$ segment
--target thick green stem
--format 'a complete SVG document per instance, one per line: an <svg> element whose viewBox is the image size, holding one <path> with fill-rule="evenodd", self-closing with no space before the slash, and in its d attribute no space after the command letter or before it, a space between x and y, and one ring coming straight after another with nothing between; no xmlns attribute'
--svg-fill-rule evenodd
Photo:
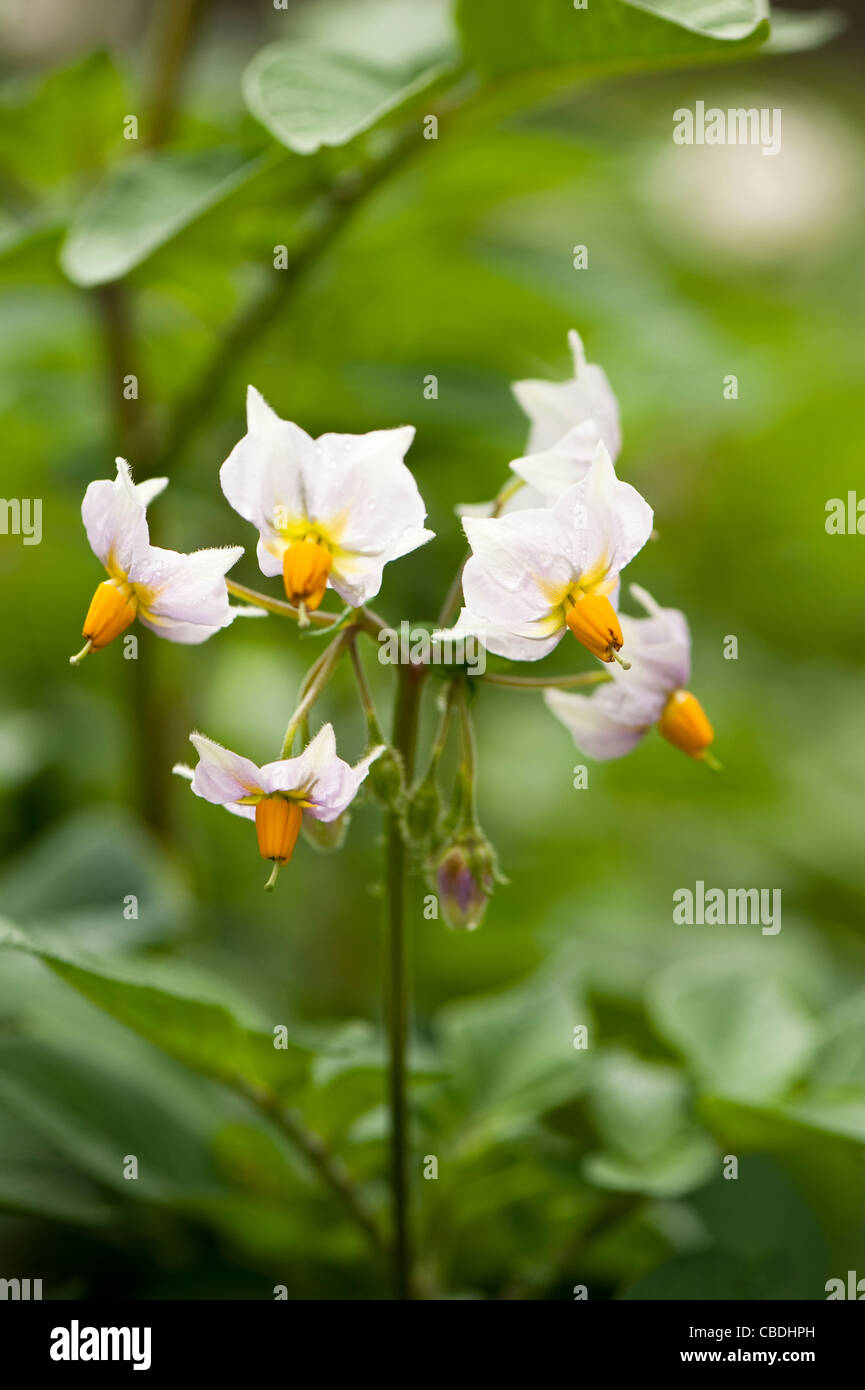
<svg viewBox="0 0 865 1390"><path fill-rule="evenodd" d="M387 956L385 974L385 1008L390 1052L389 1099L391 1126L391 1179L394 1226L394 1297L405 1300L413 1297L409 1199L407 1073L407 1048L410 1014L410 974L405 921L406 853L400 814L392 808L387 818L386 861L385 879L387 911ZM392 744L402 754L407 782L412 776L423 669L408 665L399 668Z"/></svg>

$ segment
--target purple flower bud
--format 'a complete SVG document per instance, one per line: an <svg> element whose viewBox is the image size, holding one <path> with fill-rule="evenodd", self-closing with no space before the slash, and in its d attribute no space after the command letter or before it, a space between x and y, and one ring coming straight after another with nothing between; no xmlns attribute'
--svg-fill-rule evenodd
<svg viewBox="0 0 865 1390"><path fill-rule="evenodd" d="M450 845L438 861L435 872L435 881L443 917L447 926L455 930L472 931L481 924L495 881L495 863L492 849L484 839L470 835Z"/></svg>

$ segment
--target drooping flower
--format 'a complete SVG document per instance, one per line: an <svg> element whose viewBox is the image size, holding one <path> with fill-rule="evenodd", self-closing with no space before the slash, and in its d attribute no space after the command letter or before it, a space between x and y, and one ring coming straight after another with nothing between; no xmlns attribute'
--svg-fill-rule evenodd
<svg viewBox="0 0 865 1390"><path fill-rule="evenodd" d="M332 725L326 723L300 754L260 766L195 732L190 737L200 757L191 779L192 791L201 798L223 806L234 814L255 821L260 854L275 865L268 887L273 885L278 867L290 861L304 816L327 824L338 820L352 802L373 761L384 751L382 746L371 750L354 768L338 757Z"/></svg>
<svg viewBox="0 0 865 1390"><path fill-rule="evenodd" d="M632 668L625 677L612 668L612 682L601 687L590 697L561 690L545 690L545 702L572 734L578 749L600 761L620 757L632 750L652 725L672 744L690 756L717 768L709 749L714 739L713 729L696 697L686 689L690 678L690 636L686 620L679 610L661 608L646 591L632 584L631 592L649 614L644 618L620 617Z"/></svg>
<svg viewBox="0 0 865 1390"><path fill-rule="evenodd" d="M600 366L586 361L582 342L576 331L570 330L568 338L574 361L574 376L561 383L532 379L513 382L512 392L531 422L525 453L532 454L549 449L576 427L581 428L588 464L599 441L604 443L614 462L621 448L621 436L618 405L606 374Z"/></svg>
<svg viewBox="0 0 865 1390"><path fill-rule="evenodd" d="M90 545L110 576L97 587L82 629L87 645L70 661L77 665L89 652L99 650L128 628L136 618L157 635L185 644L199 644L232 621L235 613L229 606L224 576L244 552L242 547L206 549L186 554L151 546L145 508L167 485L167 478L155 478L135 486L126 460L118 458L116 479L90 482L82 502L82 517Z"/></svg>
<svg viewBox="0 0 865 1390"><path fill-rule="evenodd" d="M375 431L363 435L325 434L315 440L294 423L280 419L254 387L249 387L247 398L247 433L232 451L219 473L222 489L232 507L259 530L257 553L263 575L282 575L288 600L301 608L302 616L318 607L328 586L355 608L379 592L384 564L404 555L431 539L434 533L424 528L425 507L413 477L403 459L414 437L413 426Z"/></svg>
<svg viewBox="0 0 865 1390"><path fill-rule="evenodd" d="M605 662L615 661L624 641L614 607L618 595L619 573L642 547L652 531L652 510L635 489L617 478L607 448L599 442L591 466L583 481L567 489L550 508L534 508L495 518L465 518L463 525L473 552L463 571L464 607L452 633L458 635L477 634L491 652L516 660L538 660L550 652L569 628L588 650Z"/></svg>

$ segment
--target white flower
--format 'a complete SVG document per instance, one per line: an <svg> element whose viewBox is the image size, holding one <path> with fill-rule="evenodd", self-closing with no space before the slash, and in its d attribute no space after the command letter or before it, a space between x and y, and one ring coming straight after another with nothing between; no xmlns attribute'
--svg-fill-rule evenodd
<svg viewBox="0 0 865 1390"><path fill-rule="evenodd" d="M632 750L651 726L656 724L664 737L691 756L715 764L707 751L713 740L713 731L696 697L685 689L690 679L690 635L684 615L678 610L661 608L646 591L632 584L631 592L650 615L642 619L621 615L621 626L632 667L626 676L613 666L611 683L600 688L590 697L551 688L543 695L550 709L571 733L578 748L595 759L604 760L620 757Z"/></svg>
<svg viewBox="0 0 865 1390"><path fill-rule="evenodd" d="M598 442L604 443L613 461L617 458L621 445L618 405L606 374L600 366L586 362L583 346L579 335L573 330L567 335L574 362L574 376L562 383L530 379L513 383L512 390L518 402L531 421L526 450L527 454L535 454L551 448L567 433L577 427L585 427L589 462Z"/></svg>
<svg viewBox="0 0 865 1390"><path fill-rule="evenodd" d="M550 505L570 487L582 481L587 475L593 461L598 444L593 422L587 422L571 429L551 447L512 461L509 467L529 485L515 495L515 503L525 495L535 499L534 505Z"/></svg>
<svg viewBox="0 0 865 1390"><path fill-rule="evenodd" d="M528 509L496 518L465 518L463 525L473 552L463 571L464 606L454 630L457 635L477 634L491 652L516 660L537 660L552 651L569 627L579 641L603 661L613 661L623 642L613 605L618 595L618 574L644 545L652 530L652 511L637 491L617 478L605 445L598 443L592 464L583 481L567 489L551 508Z"/></svg>
<svg viewBox="0 0 865 1390"><path fill-rule="evenodd" d="M384 751L383 747L374 748L354 768L337 756L333 727L326 723L299 756L276 760L261 767L196 732L190 738L201 758L190 779L193 793L236 814L255 821L261 855L279 865L290 860L304 814L320 822L336 821L352 802L373 761Z"/></svg>
<svg viewBox="0 0 865 1390"><path fill-rule="evenodd" d="M118 457L116 478L112 481L94 481L88 486L82 505L82 517L90 544L111 577L98 586L82 629L88 645L72 661L77 664L90 650L99 650L128 627L135 618L159 635L184 644L200 643L232 621L224 575L244 552L242 547L201 550L188 555L151 546L145 506L166 487L168 479L156 478L135 486L127 463Z"/></svg>
<svg viewBox="0 0 865 1390"><path fill-rule="evenodd" d="M268 576L283 575L289 600L310 609L317 608L329 584L347 604L358 607L379 592L384 564L406 554L432 538L433 533L424 528L425 506L403 458L415 435L412 427L375 431L362 435L326 434L314 440L297 425L280 419L252 386L247 395L247 434L235 447L219 472L223 492L234 509L259 529L258 558L261 571Z"/></svg>
<svg viewBox="0 0 865 1390"><path fill-rule="evenodd" d="M500 516L542 505L554 499L569 486L584 479L593 460L598 443L604 443L614 463L621 447L618 404L603 368L586 362L581 338L573 329L567 336L574 360L574 377L562 383L531 379L512 383L513 394L531 422L524 456L511 462L510 467L527 485L515 488L498 509ZM496 508L496 502L490 501L477 504L460 504L456 509L458 515L490 517Z"/></svg>

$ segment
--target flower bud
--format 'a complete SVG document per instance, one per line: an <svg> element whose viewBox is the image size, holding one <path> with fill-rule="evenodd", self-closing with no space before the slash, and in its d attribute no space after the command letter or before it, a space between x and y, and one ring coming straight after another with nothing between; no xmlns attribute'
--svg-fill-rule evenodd
<svg viewBox="0 0 865 1390"><path fill-rule="evenodd" d="M616 659L614 653L619 651L624 643L618 618L608 598L598 594L590 593L578 598L571 604L566 605L566 622L576 639L598 658L608 663Z"/></svg>
<svg viewBox="0 0 865 1390"><path fill-rule="evenodd" d="M408 803L406 814L406 826L410 839L417 844L423 844L433 833L438 823L441 811L441 803L438 788L433 778L427 778L420 786L416 787Z"/></svg>
<svg viewBox="0 0 865 1390"><path fill-rule="evenodd" d="M304 815L299 804L280 795L264 797L257 803L255 819L259 849L262 857L283 865L291 859Z"/></svg>
<svg viewBox="0 0 865 1390"><path fill-rule="evenodd" d="M662 736L683 752L696 759L704 759L707 750L714 740L714 731L700 703L691 692L679 689L671 693L657 726Z"/></svg>
<svg viewBox="0 0 865 1390"><path fill-rule="evenodd" d="M397 805L401 800L404 788L403 762L397 750L386 746L383 751L370 766L367 778L367 782L371 795L382 804L389 807Z"/></svg>
<svg viewBox="0 0 865 1390"><path fill-rule="evenodd" d="M320 853L330 853L339 850L344 843L350 822L350 811L346 810L334 820L329 822L321 821L309 815L303 817L301 832L306 842Z"/></svg>
<svg viewBox="0 0 865 1390"><path fill-rule="evenodd" d="M450 929L469 931L476 929L482 921L496 878L496 865L494 851L482 835L471 831L447 848L438 861L435 870L435 884L444 921Z"/></svg>
<svg viewBox="0 0 865 1390"><path fill-rule="evenodd" d="M332 554L314 539L303 539L288 546L283 556L283 575L286 594L290 603L298 605L302 602L307 610L312 611L318 608L325 594L327 581L332 565Z"/></svg>

